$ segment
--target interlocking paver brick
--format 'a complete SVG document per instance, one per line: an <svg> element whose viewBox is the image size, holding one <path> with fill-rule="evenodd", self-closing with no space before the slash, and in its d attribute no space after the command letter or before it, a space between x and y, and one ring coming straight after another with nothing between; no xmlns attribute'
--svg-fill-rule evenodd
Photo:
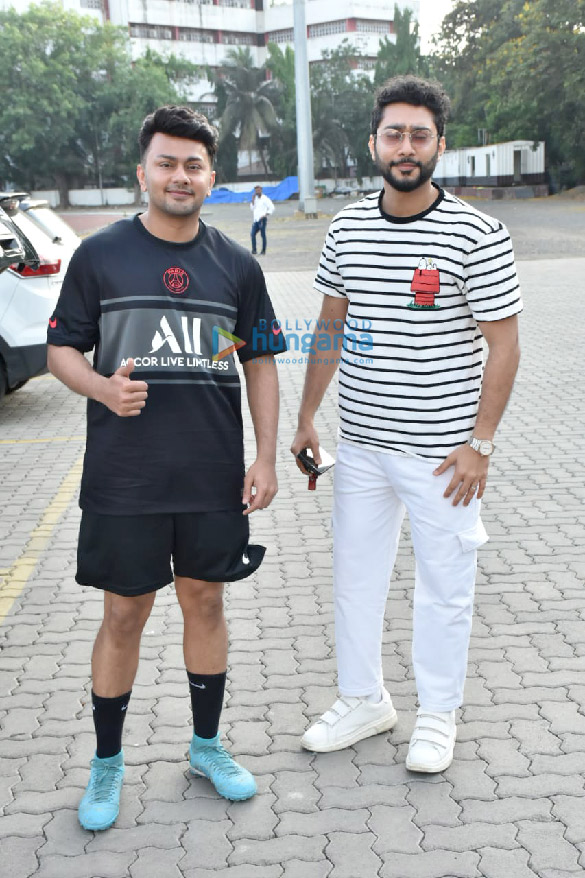
<svg viewBox="0 0 585 878"><path fill-rule="evenodd" d="M188 878L215 878L219 875L225 878L283 878L284 872L283 867L278 864L274 865L262 866L247 864L222 868L203 869L199 867L191 868L186 868L181 860L181 874Z"/></svg>
<svg viewBox="0 0 585 878"><path fill-rule="evenodd" d="M474 761L460 762L456 759L445 773L445 778L452 786L452 796L457 801L466 798L474 798L488 801L495 798L496 783L486 773L486 764L478 758Z"/></svg>
<svg viewBox="0 0 585 878"><path fill-rule="evenodd" d="M580 734L585 734L585 715L579 711L579 704L567 702L560 705L543 702L540 706L540 713L550 722L550 729L553 734L573 733Z"/></svg>
<svg viewBox="0 0 585 878"><path fill-rule="evenodd" d="M479 741L478 754L486 764L486 773L492 777L498 777L502 775L512 775L517 777L528 776L530 772L530 760L521 752L519 744L515 739L502 741L491 738L486 738Z"/></svg>
<svg viewBox="0 0 585 878"><path fill-rule="evenodd" d="M481 852L480 869L482 875L486 878L503 878L503 876L510 876L510 878L534 878L538 873L534 872L528 865L529 855L526 850L505 850L498 848L486 847Z"/></svg>
<svg viewBox="0 0 585 878"><path fill-rule="evenodd" d="M266 865L284 863L292 859L298 859L302 861L317 861L323 858L323 852L327 844L327 838L323 836L313 835L309 837L289 834L288 836L274 838L262 841L243 839L235 840L233 853L229 857L229 865L250 864Z"/></svg>
<svg viewBox="0 0 585 878"><path fill-rule="evenodd" d="M357 834L346 832L336 832L328 835L329 841L325 852L328 859L332 862L334 867L330 873L330 878L355 878L359 875L376 876L383 862L372 849L372 844L376 841L376 836L369 832Z"/></svg>
<svg viewBox="0 0 585 878"><path fill-rule="evenodd" d="M85 854L83 857L51 856L42 859L38 871L34 873L35 878L99 878L118 878L122 875L127 875L132 864L136 859L136 853L132 851L121 853L102 852Z"/></svg>
<svg viewBox="0 0 585 878"><path fill-rule="evenodd" d="M43 831L44 826L52 819L52 814L43 813L39 814L27 813L23 811L19 813L4 816L0 822L0 838L21 837L31 837L40 835Z"/></svg>
<svg viewBox="0 0 585 878"><path fill-rule="evenodd" d="M228 839L232 842L240 838L255 839L268 839L274 837L274 831L279 819L274 809L276 797L273 792L269 791L262 795L257 795L250 800L229 805L227 813L233 825L227 832Z"/></svg>
<svg viewBox="0 0 585 878"><path fill-rule="evenodd" d="M178 825L171 826L160 824L150 824L149 826L143 825L125 829L119 829L115 826L106 832L96 833L93 838L89 840L86 849L88 853L99 852L120 852L135 851L147 846L169 849L178 846L180 837L182 833L182 827Z"/></svg>
<svg viewBox="0 0 585 878"><path fill-rule="evenodd" d="M15 837L3 839L2 844L2 860L10 874L10 878L27 878L37 872L38 866L37 853L45 841L42 835L37 837L21 838Z"/></svg>
<svg viewBox="0 0 585 878"><path fill-rule="evenodd" d="M316 774L314 785L323 792L327 787L334 786L351 788L355 786L360 772L350 759L353 755L351 750L346 752L340 751L336 752L319 754L312 759L312 767Z"/></svg>
<svg viewBox="0 0 585 878"><path fill-rule="evenodd" d="M528 757L536 754L561 755L561 739L550 732L550 723L546 720L540 719L535 721L511 720L510 727L511 734L520 742L520 751Z"/></svg>
<svg viewBox="0 0 585 878"><path fill-rule="evenodd" d="M516 796L486 802L472 799L464 799L460 801L461 809L460 820L465 823L472 823L476 822L501 824L514 823L520 820L547 820L551 819L552 802L546 798L527 798Z"/></svg>
<svg viewBox="0 0 585 878"><path fill-rule="evenodd" d="M332 787L325 789L319 803L319 808L344 808L349 809L370 808L377 805L399 806L406 805L408 788L404 786L389 786L378 784L374 784L367 786L361 786L351 789Z"/></svg>
<svg viewBox="0 0 585 878"><path fill-rule="evenodd" d="M75 814L69 810L55 811L54 817L44 826L44 834L46 842L39 851L39 858L47 858L53 856L67 856L72 857L81 856L85 853L85 848L92 835L82 828Z"/></svg>
<svg viewBox="0 0 585 878"><path fill-rule="evenodd" d="M518 841L530 854L530 867L538 873L548 869L575 871L579 870L579 850L564 839L565 827L562 823L545 823L522 821L518 825Z"/></svg>
<svg viewBox="0 0 585 878"><path fill-rule="evenodd" d="M412 784L407 793L407 801L414 807L416 814L413 821L420 828L430 825L455 826L460 824L463 819L461 803L455 801L452 795L452 790L449 784Z"/></svg>
<svg viewBox="0 0 585 878"><path fill-rule="evenodd" d="M225 817L227 805L225 800L218 798L200 798L196 797L185 800L180 799L173 802L152 800L147 802L141 809L136 821L147 826L154 824L164 824L171 825L190 822L192 820L220 820Z"/></svg>
<svg viewBox="0 0 585 878"><path fill-rule="evenodd" d="M167 878L182 878L182 873L178 865L185 855L184 850L179 847L174 850L165 850L154 847L147 847L137 851L138 857L132 864L129 869L129 875L133 878L144 878L145 875L163 875Z"/></svg>
<svg viewBox="0 0 585 878"><path fill-rule="evenodd" d="M285 869L282 878L328 878L334 866L327 860L324 859L314 863L309 863L296 860L292 860L285 864Z"/></svg>
<svg viewBox="0 0 585 878"><path fill-rule="evenodd" d="M487 846L495 846L508 849L516 847L517 828L512 825L498 825L490 823L476 822L472 825L464 825L456 827L426 826L422 846L424 850L441 849L460 851L477 850Z"/></svg>
<svg viewBox="0 0 585 878"><path fill-rule="evenodd" d="M480 874L478 870L479 854L472 852L462 853L438 850L430 852L421 852L415 855L398 853L388 858L379 873L382 878L448 878L479 878Z"/></svg>
<svg viewBox="0 0 585 878"><path fill-rule="evenodd" d="M304 714L302 704L285 704L275 703L271 705L266 713L266 718L270 724L269 731L271 735L282 734L294 734L300 737L304 732L307 725L307 720Z"/></svg>
<svg viewBox="0 0 585 878"><path fill-rule="evenodd" d="M419 852L423 834L416 823L416 811L411 805L392 807L381 805L371 807L371 817L367 822L368 828L378 837L371 848L384 861L388 855L396 853L403 853L407 854Z"/></svg>
<svg viewBox="0 0 585 878"><path fill-rule="evenodd" d="M550 797L556 795L580 796L584 794L584 784L582 778L556 774L541 774L533 776L520 778L509 776L503 776L497 780L497 794L502 797L512 796L543 797Z"/></svg>
<svg viewBox="0 0 585 878"><path fill-rule="evenodd" d="M321 793L316 787L314 783L316 776L314 771L282 771L277 773L271 788L275 796L273 808L276 813L289 812L311 813L317 811L317 803L321 797Z"/></svg>
<svg viewBox="0 0 585 878"><path fill-rule="evenodd" d="M343 808L326 808L314 813L281 813L280 821L275 831L277 836L296 835L312 836L313 834L326 835L336 832L348 832L353 833L366 832L366 822L369 816L368 810L362 809L351 810Z"/></svg>
<svg viewBox="0 0 585 878"><path fill-rule="evenodd" d="M556 819L561 821L567 829L564 835L565 839L573 844L583 844L585 841L585 811L584 802L582 797L563 796L553 796L553 802L552 813Z"/></svg>

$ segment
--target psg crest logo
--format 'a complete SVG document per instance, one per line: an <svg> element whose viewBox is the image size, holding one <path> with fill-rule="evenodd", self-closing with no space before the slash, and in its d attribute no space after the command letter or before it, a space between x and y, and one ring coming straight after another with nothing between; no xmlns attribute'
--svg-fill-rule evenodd
<svg viewBox="0 0 585 878"><path fill-rule="evenodd" d="M165 272L163 278L165 286L174 294L181 294L186 291L189 285L189 277L186 271L179 267L170 267Z"/></svg>

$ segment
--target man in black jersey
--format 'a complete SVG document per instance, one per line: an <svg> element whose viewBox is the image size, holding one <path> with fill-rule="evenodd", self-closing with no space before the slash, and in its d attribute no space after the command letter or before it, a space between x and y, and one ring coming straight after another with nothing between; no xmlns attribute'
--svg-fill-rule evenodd
<svg viewBox="0 0 585 878"><path fill-rule="evenodd" d="M333 508L335 628L340 698L303 734L302 746L318 752L337 750L393 727L398 718L383 679L381 657L385 604L404 512L408 511L416 560L412 655L419 707L406 761L408 770L435 773L451 765L456 735L455 712L462 702L472 616L477 548L488 539L479 514L495 433L511 391L519 359L517 316L522 307L510 238L504 225L440 189L431 179L445 146L444 129L449 103L441 85L410 76L391 79L376 93L369 149L383 180L383 190L345 207L331 222L314 286L324 296L319 326L331 334L330 349L335 349L339 320L349 327L340 357L339 390L340 421ZM309 362L293 453L309 446L318 461L320 447L313 419L339 361L318 355ZM366 320L372 343L367 353L352 348L350 328ZM490 348L484 371L482 367L482 340Z"/></svg>
<svg viewBox="0 0 585 878"><path fill-rule="evenodd" d="M191 771L208 777L221 795L232 800L248 799L257 791L253 776L223 749L218 730L227 668L227 634L222 601L223 582L244 578L260 566L265 548L248 544L248 514L268 506L276 494L275 454L278 414L278 378L273 357L253 349L258 327L271 325L274 315L260 267L247 251L200 219L201 207L213 184L217 134L206 118L185 107L162 107L145 119L139 137L141 159L136 174L149 199L146 213L114 224L83 242L73 257L48 332L49 369L72 390L89 398L87 440L80 500L82 516L78 549L77 582L104 590L104 615L92 655L92 696L97 745L88 787L79 809L80 823L89 830L107 829L117 818L124 766L121 744L123 723L137 667L142 630L152 608L157 589L173 580L184 620L184 655L192 702L194 730L190 750ZM242 364L257 446L257 458L245 473L239 377L233 358L235 350ZM93 368L83 354L94 349Z"/></svg>

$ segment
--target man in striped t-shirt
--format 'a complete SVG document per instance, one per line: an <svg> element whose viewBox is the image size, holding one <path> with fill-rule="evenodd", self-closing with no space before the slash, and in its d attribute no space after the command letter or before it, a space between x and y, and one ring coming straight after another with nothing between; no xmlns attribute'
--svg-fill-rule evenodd
<svg viewBox="0 0 585 878"><path fill-rule="evenodd" d="M444 126L450 103L440 85L409 76L392 79L377 92L368 147L384 182L383 190L343 209L331 222L314 286L324 296L318 332L329 334L330 349L339 350L339 326L346 324L340 357L313 354L309 364L292 453L308 447L319 461L319 439L312 420L339 363L339 442L334 491L334 590L339 699L302 737L303 747L320 752L336 750L393 727L397 716L382 678L381 645L385 606L404 510L408 511L416 560L412 651L419 706L406 764L412 771L439 772L451 764L456 733L455 711L462 703L472 616L477 548L488 539L479 515L495 433L511 392L519 360L517 317L522 308L510 236L502 224L441 190L430 178L445 147ZM482 340L486 341L489 353L483 369ZM372 340L365 352L364 329ZM326 347L321 337L317 351Z"/></svg>

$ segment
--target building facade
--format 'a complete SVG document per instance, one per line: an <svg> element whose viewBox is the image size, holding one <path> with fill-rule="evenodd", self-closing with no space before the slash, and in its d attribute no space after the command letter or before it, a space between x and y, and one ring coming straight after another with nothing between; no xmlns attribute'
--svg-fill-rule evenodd
<svg viewBox="0 0 585 878"><path fill-rule="evenodd" d="M277 3L272 0L60 0L64 9L75 11L128 29L133 57L137 58L149 48L163 55L172 53L201 66L219 67L225 63L229 49L235 46L249 47L255 65L260 67L266 59L268 42L292 46L294 41L292 0ZM335 49L347 38L360 54L358 65L362 70L373 70L380 40L384 37L394 39L394 0L306 0L307 47L309 64L321 60L323 51ZM212 87L206 79L201 79L190 96L193 101L208 102ZM414 21L419 19L419 0L396 0L400 10L412 9ZM29 0L0 0L0 8L14 7L23 12L30 4Z"/></svg>

